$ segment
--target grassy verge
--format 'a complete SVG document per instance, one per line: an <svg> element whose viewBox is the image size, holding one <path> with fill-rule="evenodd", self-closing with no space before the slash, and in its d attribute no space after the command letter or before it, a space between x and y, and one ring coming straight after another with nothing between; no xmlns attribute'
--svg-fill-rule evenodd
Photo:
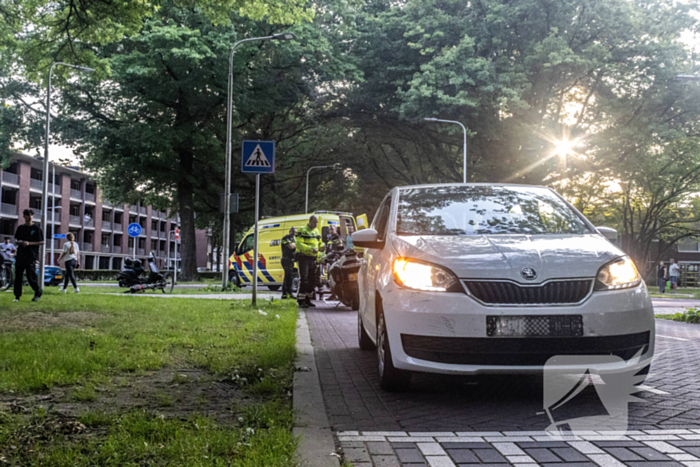
<svg viewBox="0 0 700 467"><path fill-rule="evenodd" d="M662 294L658 293L658 286L654 285L648 286L651 298L662 298L685 299L700 299L700 288L678 288L676 294L672 294L668 288L667 289L666 293Z"/></svg>
<svg viewBox="0 0 700 467"><path fill-rule="evenodd" d="M220 293L231 294L251 293L251 289L233 289L222 292L220 285L216 285L202 286L201 288L183 287L179 287L175 285L171 294L183 295L222 294ZM95 286L80 286L80 294L119 294L124 293L129 289L117 287ZM163 292L159 290L148 290L143 292L139 292L139 294L159 295L163 295ZM72 294L73 290L72 286L69 286L67 294ZM264 293L270 292L265 288L261 288L259 292ZM54 287L46 289L56 291Z"/></svg>
<svg viewBox="0 0 700 467"><path fill-rule="evenodd" d="M661 314L655 315L656 318L665 319L696 324L700 324L700 310L695 308L689 308L682 313L668 314Z"/></svg>
<svg viewBox="0 0 700 467"><path fill-rule="evenodd" d="M11 303L12 294L0 294L0 464L19 465L261 465L292 465L295 442L292 436L291 387L295 349L296 308L289 302L264 301L254 310L247 301L219 301L178 298L163 300L142 300L127 296L62 294L49 288L40 302L29 302L30 292L22 303Z"/></svg>

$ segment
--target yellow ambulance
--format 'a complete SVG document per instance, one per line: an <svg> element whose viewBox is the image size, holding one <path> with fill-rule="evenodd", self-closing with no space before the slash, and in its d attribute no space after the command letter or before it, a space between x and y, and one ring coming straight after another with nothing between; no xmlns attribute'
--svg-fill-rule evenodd
<svg viewBox="0 0 700 467"><path fill-rule="evenodd" d="M291 227L299 229L308 223L311 213L296 215L261 219L258 223L260 229L258 251L258 284L263 285L274 291L279 289L283 284L284 273L281 263L282 252L281 247L282 237L288 234ZM251 227L238 245L229 259L229 281L240 287L252 284L254 248L254 227ZM346 240L350 226L354 227L355 231L369 227L367 216L365 214L355 217L352 213L335 211L317 211L312 214L317 216L319 221L318 228L325 243L328 239L329 227L334 226L339 227L339 232L342 238ZM298 279L295 278L294 290L296 290Z"/></svg>

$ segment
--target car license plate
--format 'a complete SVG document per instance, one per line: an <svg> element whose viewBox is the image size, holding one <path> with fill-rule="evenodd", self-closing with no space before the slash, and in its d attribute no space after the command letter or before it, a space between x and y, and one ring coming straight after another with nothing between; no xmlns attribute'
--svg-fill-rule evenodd
<svg viewBox="0 0 700 467"><path fill-rule="evenodd" d="M357 281L358 279L358 273L350 273L348 276L348 280L351 281Z"/></svg>
<svg viewBox="0 0 700 467"><path fill-rule="evenodd" d="M57 274L56 279L62 279L62 276L58 275Z"/></svg>
<svg viewBox="0 0 700 467"><path fill-rule="evenodd" d="M577 337L583 335L582 315L546 315L544 316L487 316L487 335L490 337Z"/></svg>

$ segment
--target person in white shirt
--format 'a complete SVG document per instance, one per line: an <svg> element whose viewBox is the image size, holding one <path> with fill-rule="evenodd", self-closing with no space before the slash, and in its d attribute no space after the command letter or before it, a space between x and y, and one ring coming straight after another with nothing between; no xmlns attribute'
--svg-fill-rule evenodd
<svg viewBox="0 0 700 467"><path fill-rule="evenodd" d="M10 261L12 257L16 253L16 249L15 245L11 243L10 237L5 237L4 243L0 244L0 265L2 265L3 261Z"/></svg>
<svg viewBox="0 0 700 467"><path fill-rule="evenodd" d="M680 273L680 267L675 263L674 259L670 259L669 273L671 289L672 293L677 293L677 285Z"/></svg>
<svg viewBox="0 0 700 467"><path fill-rule="evenodd" d="M63 250L58 260L58 262L65 258L64 264L66 269L66 273L64 279L64 285L58 289L66 293L68 285L70 280L74 288L74 293L79 293L79 289L76 281L74 269L79 266L79 249L77 244L74 240L74 236L71 232L66 235L67 240L63 246Z"/></svg>

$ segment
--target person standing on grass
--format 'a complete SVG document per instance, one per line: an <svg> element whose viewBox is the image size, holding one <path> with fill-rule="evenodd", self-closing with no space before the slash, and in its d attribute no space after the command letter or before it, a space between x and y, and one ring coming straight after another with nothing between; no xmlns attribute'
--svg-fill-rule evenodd
<svg viewBox="0 0 700 467"><path fill-rule="evenodd" d="M659 288L659 292L662 294L665 293L666 285L666 268L663 261L661 261L657 270L657 280Z"/></svg>
<svg viewBox="0 0 700 467"><path fill-rule="evenodd" d="M14 292L15 298L14 302L18 302L22 294L23 276L26 270L27 281L34 291L35 294L31 301L38 301L42 294L37 278L36 263L38 259L39 247L45 243L44 235L42 229L32 222L32 218L34 211L30 209L23 210L24 224L19 226L15 234L17 249L15 268L15 273Z"/></svg>
<svg viewBox="0 0 700 467"><path fill-rule="evenodd" d="M79 289L77 285L75 274L75 268L79 266L79 250L78 246L74 241L74 237L73 233L68 233L66 236L67 240L63 246L63 250L58 260L59 263L62 259L65 259L64 265L65 265L66 272L63 286L58 289L67 294L67 288L70 280L74 288L74 293L79 293Z"/></svg>
<svg viewBox="0 0 700 467"><path fill-rule="evenodd" d="M676 265L674 259L670 259L669 274L670 279L671 293L677 293L677 285L680 273L680 269L677 263Z"/></svg>

